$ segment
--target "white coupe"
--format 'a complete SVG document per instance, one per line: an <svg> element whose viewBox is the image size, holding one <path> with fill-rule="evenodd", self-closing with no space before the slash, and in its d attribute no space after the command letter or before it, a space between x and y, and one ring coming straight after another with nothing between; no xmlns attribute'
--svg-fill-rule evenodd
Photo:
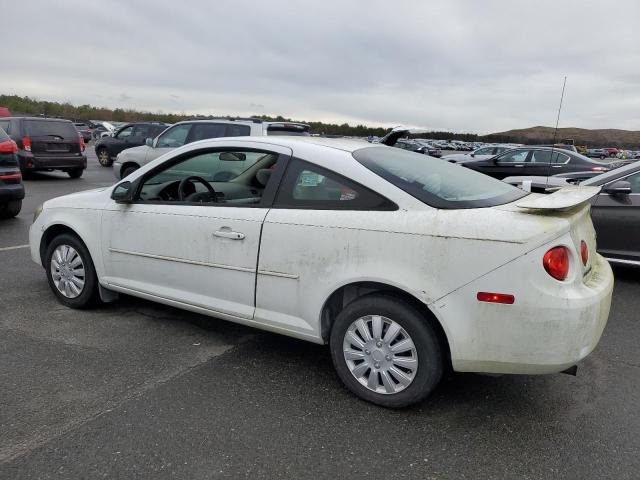
<svg viewBox="0 0 640 480"><path fill-rule="evenodd" d="M62 304L76 309L114 300L122 293L323 344L328 343L337 373L348 388L363 399L388 407L406 406L427 397L446 371L533 374L560 372L573 366L595 349L608 318L614 277L608 264L597 252L588 201L599 189L574 187L546 196L531 194L461 166L391 147L354 141L296 137L240 137L204 140L181 147L149 163L113 187L73 194L46 201L36 212L30 231L31 256L44 267L51 289Z"/></svg>

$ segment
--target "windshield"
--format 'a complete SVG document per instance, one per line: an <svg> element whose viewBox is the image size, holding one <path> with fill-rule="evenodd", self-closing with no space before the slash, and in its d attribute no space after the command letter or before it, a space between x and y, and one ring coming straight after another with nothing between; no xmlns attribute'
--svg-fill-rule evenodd
<svg viewBox="0 0 640 480"><path fill-rule="evenodd" d="M512 202L526 195L522 190L488 176L462 166L424 155L394 148L368 147L353 152L354 158L367 168L424 203L436 208L451 209L488 207Z"/></svg>

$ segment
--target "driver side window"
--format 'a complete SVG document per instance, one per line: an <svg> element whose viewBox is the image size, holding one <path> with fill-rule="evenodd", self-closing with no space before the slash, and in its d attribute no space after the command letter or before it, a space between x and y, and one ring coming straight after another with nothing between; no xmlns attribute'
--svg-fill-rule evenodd
<svg viewBox="0 0 640 480"><path fill-rule="evenodd" d="M151 174L142 184L137 201L147 202L205 204L242 205L259 204L279 156L272 152L238 150L234 151L200 152L192 155Z"/></svg>
<svg viewBox="0 0 640 480"><path fill-rule="evenodd" d="M521 163L525 161L529 153L528 149L521 151L516 151L507 153L497 159L499 163Z"/></svg>
<svg viewBox="0 0 640 480"><path fill-rule="evenodd" d="M157 141L156 148L176 148L184 145L189 132L192 126L191 124L181 124L169 129L160 136Z"/></svg>
<svg viewBox="0 0 640 480"><path fill-rule="evenodd" d="M132 135L133 130L133 126L129 126L121 130L117 133L116 137L120 139L124 139Z"/></svg>

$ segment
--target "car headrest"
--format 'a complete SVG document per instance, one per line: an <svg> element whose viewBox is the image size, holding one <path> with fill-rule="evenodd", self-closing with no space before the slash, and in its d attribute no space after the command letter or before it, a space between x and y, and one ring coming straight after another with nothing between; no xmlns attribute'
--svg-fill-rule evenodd
<svg viewBox="0 0 640 480"><path fill-rule="evenodd" d="M257 171L256 176L256 180L265 188L270 178L272 171L271 169L261 169Z"/></svg>

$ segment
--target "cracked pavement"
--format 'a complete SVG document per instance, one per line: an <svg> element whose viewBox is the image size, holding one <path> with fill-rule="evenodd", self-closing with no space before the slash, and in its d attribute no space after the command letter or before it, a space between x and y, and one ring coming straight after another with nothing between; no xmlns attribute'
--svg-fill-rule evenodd
<svg viewBox="0 0 640 480"><path fill-rule="evenodd" d="M601 343L579 367L578 375L510 376L453 375L423 404L401 411L385 410L359 401L343 388L333 372L327 348L129 297L93 311L74 311L61 306L50 291L41 268L31 262L27 248L1 249L27 244L27 230L35 207L46 198L113 183L111 171L98 166L89 146L89 169L79 181L60 173L44 174L26 182L27 197L20 217L0 223L0 479L86 478L372 478L601 478L636 479L640 470L640 278L637 271L617 269L611 316Z"/></svg>

